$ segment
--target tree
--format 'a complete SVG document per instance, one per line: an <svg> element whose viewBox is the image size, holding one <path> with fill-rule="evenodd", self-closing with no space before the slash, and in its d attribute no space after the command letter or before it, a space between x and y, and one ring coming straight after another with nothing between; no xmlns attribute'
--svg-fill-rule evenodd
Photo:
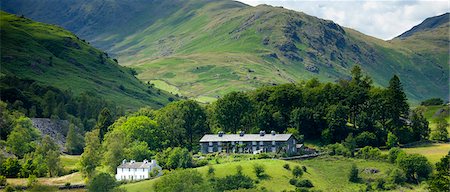
<svg viewBox="0 0 450 192"><path fill-rule="evenodd" d="M436 127L433 131L432 130L431 139L441 141L448 141L448 138L449 134L447 128L449 127L449 123L445 120L444 116L439 116L436 120Z"/></svg>
<svg viewBox="0 0 450 192"><path fill-rule="evenodd" d="M445 156L438 162L436 164L436 172L429 181L429 186L431 191L440 191L445 192L449 190L450 188L450 166L449 168L450 162L450 150L449 153Z"/></svg>
<svg viewBox="0 0 450 192"><path fill-rule="evenodd" d="M377 139L375 134L371 132L365 131L363 132L357 136L356 136L355 140L358 147L371 146L377 146Z"/></svg>
<svg viewBox="0 0 450 192"><path fill-rule="evenodd" d="M388 161L391 163L395 163L397 159L400 154L404 154L405 152L399 148L398 147L394 147L390 149L388 153Z"/></svg>
<svg viewBox="0 0 450 192"><path fill-rule="evenodd" d="M6 141L6 145L8 150L14 154L21 158L27 153L33 151L34 149L35 142L39 136L35 128L33 127L30 119L25 117L19 117L19 118L15 120L15 125L12 131L9 135Z"/></svg>
<svg viewBox="0 0 450 192"><path fill-rule="evenodd" d="M81 130L77 130L74 124L70 123L69 128L66 138L66 142L65 146L67 153L72 155L77 154L81 154L83 150L84 144L84 139L82 135L78 133Z"/></svg>
<svg viewBox="0 0 450 192"><path fill-rule="evenodd" d="M325 138L323 138L327 143L331 143L343 140L347 136L349 132L346 126L347 121L347 117L348 107L341 105L343 104L340 104L336 105L332 105L328 108L328 112L326 116L327 121L328 125L328 134L324 134Z"/></svg>
<svg viewBox="0 0 450 192"><path fill-rule="evenodd" d="M411 126L413 133L414 140L418 141L421 140L426 139L428 138L430 133L430 129L428 124L428 120L423 116L423 109L419 107L413 110L410 118L411 120Z"/></svg>
<svg viewBox="0 0 450 192"><path fill-rule="evenodd" d="M224 131L228 132L237 133L238 130L244 128L246 123L249 119L252 108L251 100L249 98L245 93L239 92L231 92L223 97L216 101L215 105L215 111L216 117L218 124L222 127Z"/></svg>
<svg viewBox="0 0 450 192"><path fill-rule="evenodd" d="M389 112L389 117L391 120L392 124L391 129L392 129L404 126L404 122L400 119L402 118L406 118L408 114L409 108L409 104L408 106L406 95L403 90L403 87L397 75L394 75L389 82L389 85L387 89L387 105L385 110Z"/></svg>
<svg viewBox="0 0 450 192"><path fill-rule="evenodd" d="M87 132L85 135L85 141L86 143L83 154L82 153L80 161L81 167L81 171L83 175L89 178L92 176L96 168L96 167L100 165L101 157L102 153L101 152L101 145L100 143L98 133L99 135L99 130L94 130L91 132Z"/></svg>
<svg viewBox="0 0 450 192"><path fill-rule="evenodd" d="M169 147L156 155L156 159L161 167L167 169L188 168L192 166L192 156L186 148L182 148L178 147L172 148Z"/></svg>
<svg viewBox="0 0 450 192"><path fill-rule="evenodd" d="M187 170L181 170L175 171L155 181L153 187L154 191L163 192L173 192L177 191L192 192L202 191L207 192L212 192L213 190L209 184L205 181L200 173L196 170L185 169Z"/></svg>
<svg viewBox="0 0 450 192"><path fill-rule="evenodd" d="M7 177L18 177L21 167L21 165L17 158L10 158L12 157L8 158L1 164L0 173L0 175L3 175Z"/></svg>
<svg viewBox="0 0 450 192"><path fill-rule="evenodd" d="M111 174L105 173L100 173L96 175L95 175L89 182L87 187L89 192L109 192L113 190L117 185L115 181L115 178L110 175Z"/></svg>
<svg viewBox="0 0 450 192"><path fill-rule="evenodd" d="M441 105L445 102L440 98L431 98L426 100L425 100L420 103L420 105L427 106L437 105Z"/></svg>
<svg viewBox="0 0 450 192"><path fill-rule="evenodd" d="M113 129L115 130L119 130L126 134L127 138L131 141L143 141L147 143L150 149L154 150L158 150L163 149L163 142L169 142L165 140L171 139L169 135L164 136L156 121L152 120L146 116L133 116L127 118L125 122L118 126Z"/></svg>
<svg viewBox="0 0 450 192"><path fill-rule="evenodd" d="M102 161L103 165L105 165L110 173L115 173L117 166L121 163L124 158L125 160L125 150L127 146L130 141L131 140L127 139L126 135L127 134L122 131L118 130L114 130L110 132L109 132L105 135L105 139L103 143L102 143L104 150Z"/></svg>
<svg viewBox="0 0 450 192"><path fill-rule="evenodd" d="M359 180L359 171L356 165L354 164L352 164L349 175L348 178L349 176L349 181L352 182L358 182Z"/></svg>
<svg viewBox="0 0 450 192"><path fill-rule="evenodd" d="M198 146L198 140L206 133L210 131L206 123L206 118L207 116L205 111L196 101L188 100L171 103L167 106L160 110L160 114L158 118L158 121L166 134L171 135L172 139L169 141L171 142L170 146L185 146L187 143L187 147L190 151L194 146Z"/></svg>
<svg viewBox="0 0 450 192"><path fill-rule="evenodd" d="M150 159L154 154L154 152L150 150L147 143L142 141L141 142L137 141L133 141L126 149L125 147L125 154L127 159L133 159L137 161L142 161L145 159Z"/></svg>
<svg viewBox="0 0 450 192"><path fill-rule="evenodd" d="M388 174L388 182L392 183L393 184L401 184L406 181L406 176L404 172L401 169L395 168L394 169L389 171Z"/></svg>
<svg viewBox="0 0 450 192"><path fill-rule="evenodd" d="M301 177L303 175L303 171L300 166L294 166L294 169L293 167L292 172L293 176L297 178L297 177Z"/></svg>
<svg viewBox="0 0 450 192"><path fill-rule="evenodd" d="M46 135L41 141L39 145L37 147L35 153L35 155L39 156L39 155L43 157L47 168L48 174L51 177L58 176L61 170L60 155L59 147L50 136Z"/></svg>
<svg viewBox="0 0 450 192"><path fill-rule="evenodd" d="M394 134L390 132L388 134L386 145L389 148L397 147L399 145L399 141L398 137Z"/></svg>
<svg viewBox="0 0 450 192"><path fill-rule="evenodd" d="M346 87L348 95L346 99L347 105L348 106L349 106L350 115L350 119L352 123L356 126L356 120L358 115L361 111L364 104L368 100L369 92L369 91L371 87L372 80L368 76L364 76L362 72L362 70L359 65L355 65L352 69L351 72L352 78L348 85L348 87Z"/></svg>
<svg viewBox="0 0 450 192"><path fill-rule="evenodd" d="M353 139L353 135L351 132L342 143L343 146L347 148L350 152L352 157L354 156L354 152L356 148L357 144L357 141L354 137Z"/></svg>
<svg viewBox="0 0 450 192"><path fill-rule="evenodd" d="M403 154L399 154L396 161L398 166L404 171L408 180L409 181L413 182L414 181L418 183L419 182L424 179L427 179L430 175L432 171L432 166L429 162L425 156L418 154L407 154L401 153Z"/></svg>
<svg viewBox="0 0 450 192"><path fill-rule="evenodd" d="M114 123L114 120L108 108L103 108L98 117L97 123L94 129L98 129L99 130L99 134L100 142L102 142L105 134L108 132L108 127Z"/></svg>

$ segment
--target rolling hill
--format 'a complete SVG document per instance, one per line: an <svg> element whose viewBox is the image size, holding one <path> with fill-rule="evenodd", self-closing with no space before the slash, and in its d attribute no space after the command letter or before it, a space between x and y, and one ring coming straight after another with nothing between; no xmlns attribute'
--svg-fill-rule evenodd
<svg viewBox="0 0 450 192"><path fill-rule="evenodd" d="M119 60L121 65L129 66L137 70L139 79L152 82L158 87L203 101L210 101L230 91L253 89L260 86L299 81L315 77L327 82L349 77L349 72L352 66L359 65L373 78L376 85L386 86L393 74L399 75L409 98L414 102L432 97L448 99L449 93L448 75L449 71L448 24L448 14L440 17L440 22L435 22L433 18L417 26L404 35L389 41L385 41L368 36L352 29L342 27L332 22L280 7L261 5L255 7L234 1L203 0L175 1L149 0L118 1L80 0L75 3L67 1L5 0L2 5L3 10L35 19L41 21L60 25L91 42L95 46L105 50Z"/></svg>
<svg viewBox="0 0 450 192"><path fill-rule="evenodd" d="M73 34L57 26L35 22L29 19L11 14L2 11L0 12L1 22L1 28L0 32L1 40L1 77L6 78L13 76L18 78L34 80L44 85L49 85L64 90L69 90L76 94L87 92L95 93L101 97L127 109L134 109L144 106L150 106L158 108L169 102L171 95L143 84L130 73L130 70L117 64L105 53L93 47Z"/></svg>

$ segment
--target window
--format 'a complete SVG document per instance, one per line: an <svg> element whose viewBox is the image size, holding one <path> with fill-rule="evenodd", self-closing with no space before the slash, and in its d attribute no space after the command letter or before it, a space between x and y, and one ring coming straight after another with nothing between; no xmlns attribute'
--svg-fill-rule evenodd
<svg viewBox="0 0 450 192"><path fill-rule="evenodd" d="M256 141L252 141L252 145L257 145L257 142Z"/></svg>
<svg viewBox="0 0 450 192"><path fill-rule="evenodd" d="M261 146L265 144L263 143L265 142L261 141L259 142Z"/></svg>
<svg viewBox="0 0 450 192"><path fill-rule="evenodd" d="M209 146L212 146L213 144L213 142L209 142Z"/></svg>
<svg viewBox="0 0 450 192"><path fill-rule="evenodd" d="M219 146L223 144L219 141L218 144Z"/></svg>
<svg viewBox="0 0 450 192"><path fill-rule="evenodd" d="M129 167L128 171L130 172L131 170Z"/></svg>
<svg viewBox="0 0 450 192"><path fill-rule="evenodd" d="M277 143L274 141L272 141L272 145L275 145Z"/></svg>

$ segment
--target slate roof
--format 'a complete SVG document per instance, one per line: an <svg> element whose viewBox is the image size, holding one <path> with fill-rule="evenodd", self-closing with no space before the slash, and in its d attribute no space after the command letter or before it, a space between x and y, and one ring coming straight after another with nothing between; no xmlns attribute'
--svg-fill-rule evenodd
<svg viewBox="0 0 450 192"><path fill-rule="evenodd" d="M130 162L126 162L126 163L119 165L118 168L128 168L135 169L150 168L151 166L151 162L146 163L142 162L136 162L132 163Z"/></svg>
<svg viewBox="0 0 450 192"><path fill-rule="evenodd" d="M241 141L245 142L252 141L287 141L293 135L291 134L277 134L273 135L269 133L262 136L259 134L243 134L245 135L241 136L238 134L223 134L220 138L218 134L207 134L202 137L200 141L201 142L216 142L220 141L220 142Z"/></svg>

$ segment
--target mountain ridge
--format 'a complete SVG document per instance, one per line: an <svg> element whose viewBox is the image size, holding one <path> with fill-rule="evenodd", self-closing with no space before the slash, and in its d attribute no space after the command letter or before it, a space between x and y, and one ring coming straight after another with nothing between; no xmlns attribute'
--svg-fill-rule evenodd
<svg viewBox="0 0 450 192"><path fill-rule="evenodd" d="M133 19L128 22L139 28L129 27L131 32L125 35L118 30L129 25L116 26L117 23L107 23L97 22L98 28L118 27L109 33L101 33L88 40L98 47L102 47L119 59L121 64L135 68L139 73L137 77L143 81L149 81L158 85L163 84L162 88L171 88L180 90L181 95L197 98L202 97L215 98L233 90L248 90L265 85L300 81L315 77L325 81L335 81L349 78L349 70L354 65L359 65L374 78L375 85L386 86L391 76L397 73L402 80L409 98L415 101L431 97L448 98L448 84L443 80L448 74L448 54L441 41L431 41L418 38L415 42L401 40L383 41L363 34L354 30L342 27L331 21L321 19L298 12L268 5L250 6L234 1L208 1L193 0L184 2L172 1L163 1L157 12L168 13L163 17L152 18L150 23L139 25L135 23L145 23L148 12L132 12ZM17 13L26 13L32 17L36 15L45 15L46 11L30 9L28 1L6 1L6 10L13 10ZM143 1L136 0L127 5L154 10L158 1ZM94 3L83 2L71 6L79 8L89 4L92 10L104 10ZM100 22L105 15L98 13L87 14L85 21L94 18ZM427 51L428 47L435 47L437 51L430 56ZM414 46L418 42L425 45L421 50L416 50ZM117 1L108 1L110 8L121 3ZM68 20L54 21L59 24L66 24ZM44 6L45 2L31 1ZM69 14L81 14L69 10ZM50 20L41 16L40 20ZM16 7L17 2L24 4Z"/></svg>

